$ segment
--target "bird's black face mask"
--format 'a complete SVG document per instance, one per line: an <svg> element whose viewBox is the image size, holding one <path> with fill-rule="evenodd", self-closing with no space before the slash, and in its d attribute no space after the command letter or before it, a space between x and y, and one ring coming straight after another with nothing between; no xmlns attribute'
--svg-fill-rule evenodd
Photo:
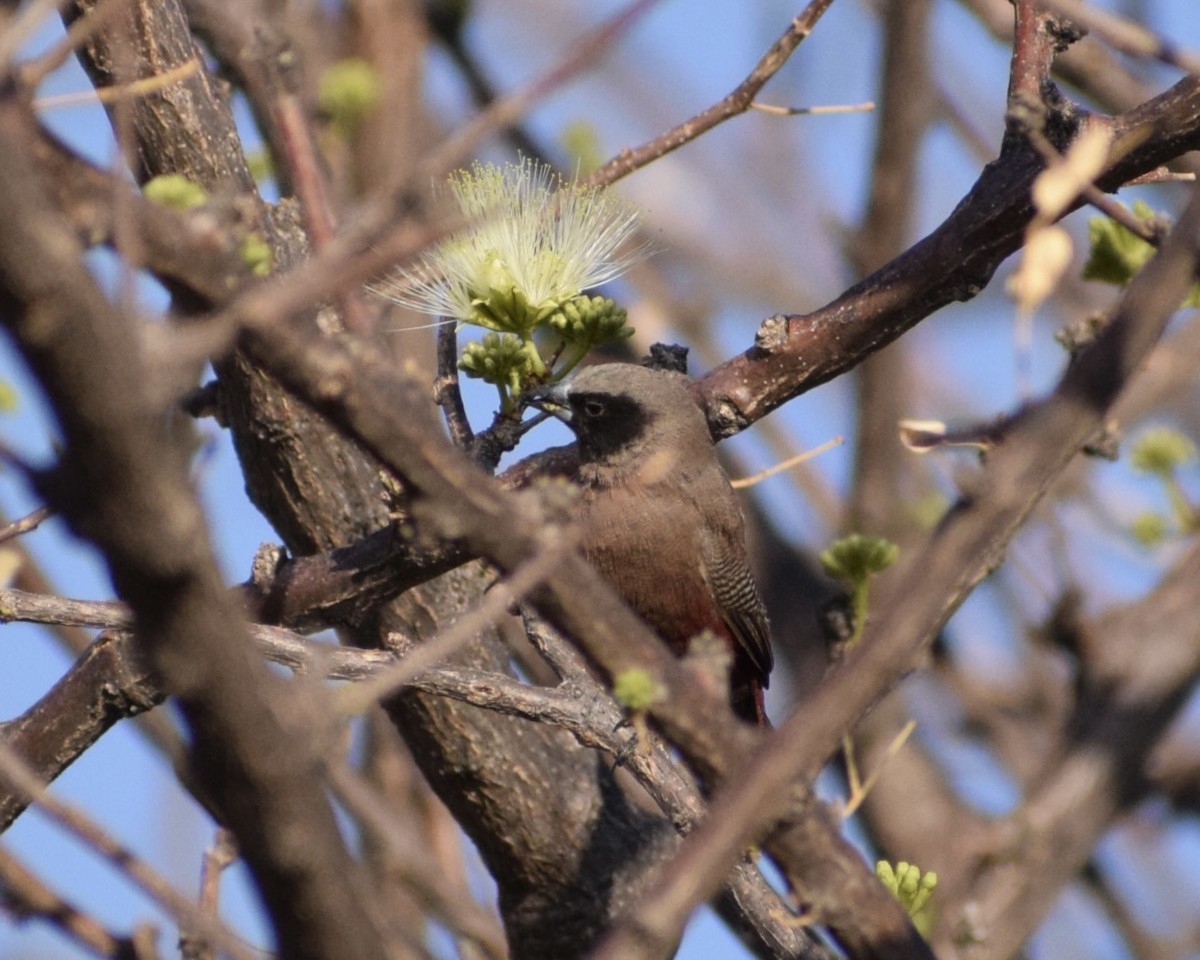
<svg viewBox="0 0 1200 960"><path fill-rule="evenodd" d="M601 462L616 452L630 449L644 436L649 422L649 414L635 399L622 393L592 392L575 389L569 380L534 392L530 398L533 405L563 421L573 430L579 442L582 462Z"/></svg>

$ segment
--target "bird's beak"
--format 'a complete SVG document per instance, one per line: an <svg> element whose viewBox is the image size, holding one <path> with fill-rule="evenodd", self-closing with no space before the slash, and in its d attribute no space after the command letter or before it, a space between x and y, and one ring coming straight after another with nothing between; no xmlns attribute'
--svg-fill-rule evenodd
<svg viewBox="0 0 1200 960"><path fill-rule="evenodd" d="M569 402L569 382L560 382L555 384L536 388L528 394L529 402L534 406L548 413L566 423L570 425L572 418L572 412Z"/></svg>

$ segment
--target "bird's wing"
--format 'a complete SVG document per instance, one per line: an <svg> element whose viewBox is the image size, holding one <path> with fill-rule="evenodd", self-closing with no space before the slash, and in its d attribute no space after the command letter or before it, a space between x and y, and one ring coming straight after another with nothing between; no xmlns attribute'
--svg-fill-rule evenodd
<svg viewBox="0 0 1200 960"><path fill-rule="evenodd" d="M738 643L741 650L753 666L763 687L767 686L769 675L773 666L773 657L765 608L743 550L734 550L709 534L702 538L702 558L710 587L722 616Z"/></svg>

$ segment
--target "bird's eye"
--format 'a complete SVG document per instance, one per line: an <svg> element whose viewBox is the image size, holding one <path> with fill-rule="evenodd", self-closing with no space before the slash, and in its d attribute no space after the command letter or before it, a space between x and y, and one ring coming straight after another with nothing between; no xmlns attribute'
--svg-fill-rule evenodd
<svg viewBox="0 0 1200 960"><path fill-rule="evenodd" d="M602 401L594 399L588 399L583 405L583 411L585 415L590 418L597 418L603 415L605 411L605 405Z"/></svg>

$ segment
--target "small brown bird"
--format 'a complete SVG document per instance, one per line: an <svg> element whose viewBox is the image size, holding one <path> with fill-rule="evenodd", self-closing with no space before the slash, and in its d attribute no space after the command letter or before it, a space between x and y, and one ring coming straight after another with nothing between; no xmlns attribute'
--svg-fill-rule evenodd
<svg viewBox="0 0 1200 960"><path fill-rule="evenodd" d="M730 692L734 712L752 723L765 724L763 697L773 663L766 612L748 563L743 513L718 459L706 420L680 377L630 364L614 363L586 368L567 381L540 392L537 402L569 425L578 438L579 462L576 479L584 491L581 521L585 556L642 618L655 629L677 655L686 654L690 640L707 628L723 640L731 653Z"/></svg>

